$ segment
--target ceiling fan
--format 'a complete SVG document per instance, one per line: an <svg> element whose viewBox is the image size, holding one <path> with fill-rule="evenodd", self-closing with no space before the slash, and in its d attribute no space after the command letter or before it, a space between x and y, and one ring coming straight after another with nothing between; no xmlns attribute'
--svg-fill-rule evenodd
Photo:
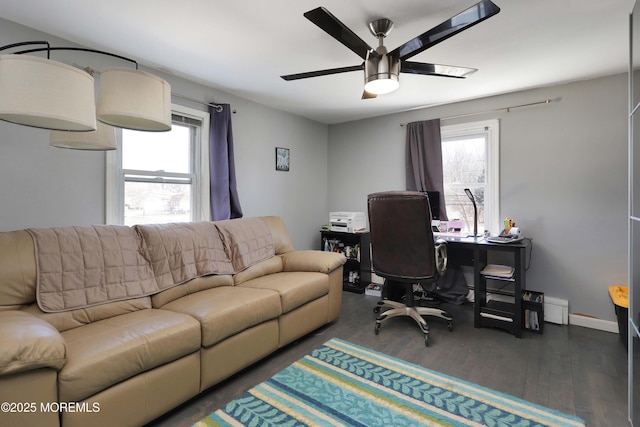
<svg viewBox="0 0 640 427"><path fill-rule="evenodd" d="M391 92L399 87L399 72L457 78L465 78L478 69L427 63L413 62L408 59L429 48L491 17L499 12L500 8L489 0L482 0L440 24L389 52L383 44L383 40L393 27L393 22L388 19L378 19L369 24L370 31L378 39L379 45L376 49L372 48L326 9L321 6L303 14L306 18L358 55L364 62L358 65L280 76L288 81L355 71L364 70L365 83L363 99L374 98L379 95Z"/></svg>

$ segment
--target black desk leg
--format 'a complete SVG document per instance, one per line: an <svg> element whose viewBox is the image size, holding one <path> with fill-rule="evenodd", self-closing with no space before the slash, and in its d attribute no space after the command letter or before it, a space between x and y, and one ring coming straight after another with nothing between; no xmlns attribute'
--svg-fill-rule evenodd
<svg viewBox="0 0 640 427"><path fill-rule="evenodd" d="M522 296L523 292L526 288L526 276L525 272L526 264L526 246L514 251L514 265L516 269L515 286L514 292L515 296L514 335L519 338L522 336Z"/></svg>
<svg viewBox="0 0 640 427"><path fill-rule="evenodd" d="M486 251L481 251L479 245L474 245L473 254L474 278L474 328L481 328L481 321L480 317L481 311L481 307L485 306L487 301L486 298L486 281L482 278L480 273L486 262Z"/></svg>

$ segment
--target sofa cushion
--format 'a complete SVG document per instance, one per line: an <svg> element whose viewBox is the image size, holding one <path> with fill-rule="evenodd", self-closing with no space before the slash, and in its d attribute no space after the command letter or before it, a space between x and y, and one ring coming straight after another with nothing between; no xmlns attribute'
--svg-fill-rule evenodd
<svg viewBox="0 0 640 427"><path fill-rule="evenodd" d="M42 320L22 311L12 310L0 312L0 375L8 374L41 368L52 368L57 370L63 367L66 361L66 347L63 339L54 327Z"/></svg>
<svg viewBox="0 0 640 427"><path fill-rule="evenodd" d="M309 302L328 294L329 290L329 280L326 274L310 272L283 272L264 276L253 279L242 284L239 287L270 290L277 292L280 297L283 313L287 313Z"/></svg>
<svg viewBox="0 0 640 427"><path fill-rule="evenodd" d="M2 280L0 280L0 306L15 306L29 304L35 301L36 279L36 269L33 239L25 229L20 231L6 232L0 232L0 270L2 273Z"/></svg>
<svg viewBox="0 0 640 427"><path fill-rule="evenodd" d="M163 306L162 310L169 310L188 314L197 320L202 325L202 347L209 347L233 335L269 320L277 318L282 312L279 294L270 290L245 288L233 286L215 288L188 295Z"/></svg>
<svg viewBox="0 0 640 427"><path fill-rule="evenodd" d="M96 322L61 333L67 344L67 363L59 373L59 399L66 402L79 401L124 380L197 351L200 349L200 325L192 317L169 311L149 309L130 313Z"/></svg>
<svg viewBox="0 0 640 427"><path fill-rule="evenodd" d="M42 311L37 304L32 304L23 310L47 322L61 332L85 325L90 323L140 310L148 309L152 308L150 296L114 302L101 305L67 311L51 313L47 313Z"/></svg>
<svg viewBox="0 0 640 427"><path fill-rule="evenodd" d="M273 256L273 257L255 264L248 268L238 273L233 276L233 282L237 285L253 279L259 277L284 271L283 270L283 264L281 256Z"/></svg>
<svg viewBox="0 0 640 427"><path fill-rule="evenodd" d="M221 286L233 286L233 279L231 275L209 275L207 276L195 278L185 283L173 287L152 296L151 300L154 308L159 308L172 301L190 294Z"/></svg>
<svg viewBox="0 0 640 427"><path fill-rule="evenodd" d="M260 217L267 225L270 229L274 245L275 254L280 255L294 250L294 246L289 233L282 219L277 216L264 216Z"/></svg>

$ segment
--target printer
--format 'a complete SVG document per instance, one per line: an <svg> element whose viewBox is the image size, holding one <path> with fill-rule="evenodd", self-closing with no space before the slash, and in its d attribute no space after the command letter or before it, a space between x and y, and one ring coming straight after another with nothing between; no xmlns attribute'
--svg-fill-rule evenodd
<svg viewBox="0 0 640 427"><path fill-rule="evenodd" d="M364 212L330 212L330 231L335 232L342 232L353 233L365 230L366 228L366 220Z"/></svg>

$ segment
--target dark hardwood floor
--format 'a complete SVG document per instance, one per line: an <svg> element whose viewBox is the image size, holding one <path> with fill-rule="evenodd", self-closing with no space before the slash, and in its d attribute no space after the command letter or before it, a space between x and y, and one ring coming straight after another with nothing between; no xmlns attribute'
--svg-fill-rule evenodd
<svg viewBox="0 0 640 427"><path fill-rule="evenodd" d="M454 329L449 333L445 320L429 319L431 337L429 347L425 347L422 332L409 318L394 318L384 323L378 336L374 334L375 315L372 310L379 298L344 292L341 318L301 339L195 398L149 425L156 426L190 426L253 386L263 381L331 338L336 337L394 356L407 361L569 414L583 418L588 426L601 427L610 426L614 427L627 426L627 354L620 337L616 334L580 327L545 323L543 335L526 332L520 340L499 329L474 329L472 305L457 306L445 305L454 317Z"/></svg>

